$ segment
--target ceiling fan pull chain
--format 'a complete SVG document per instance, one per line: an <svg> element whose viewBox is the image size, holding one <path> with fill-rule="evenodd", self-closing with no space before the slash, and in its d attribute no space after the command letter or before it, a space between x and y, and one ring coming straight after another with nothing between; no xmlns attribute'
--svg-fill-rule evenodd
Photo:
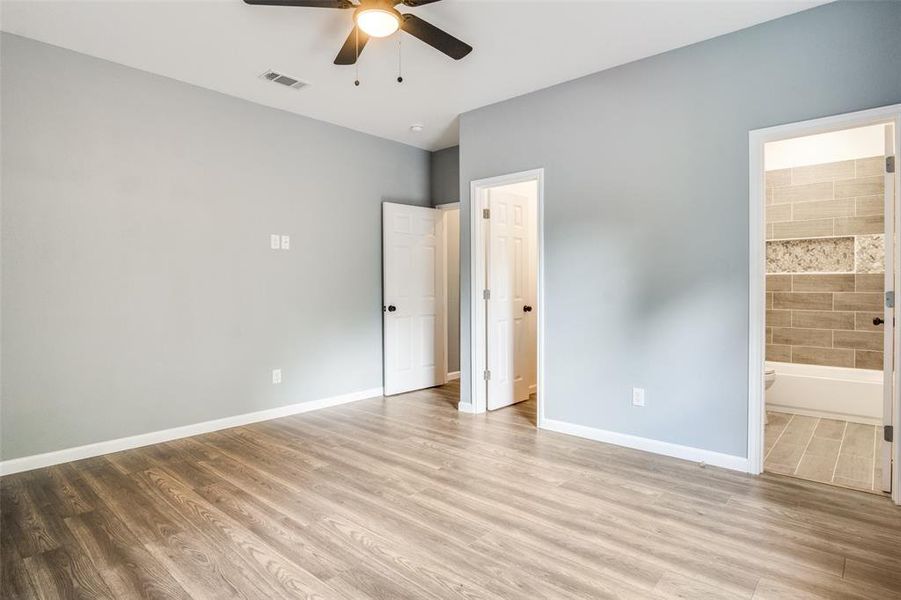
<svg viewBox="0 0 901 600"><path fill-rule="evenodd" d="M397 83L403 83L402 68L402 38L398 37L398 72Z"/></svg>
<svg viewBox="0 0 901 600"><path fill-rule="evenodd" d="M354 63L355 69L355 77L354 86L360 86L359 73L359 27L355 25L354 29L355 39L355 59Z"/></svg>

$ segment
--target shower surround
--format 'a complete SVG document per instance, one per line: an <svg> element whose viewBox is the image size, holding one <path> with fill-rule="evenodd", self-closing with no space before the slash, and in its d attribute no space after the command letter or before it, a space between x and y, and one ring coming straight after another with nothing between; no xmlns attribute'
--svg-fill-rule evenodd
<svg viewBox="0 0 901 600"><path fill-rule="evenodd" d="M884 156L866 158L768 171L766 175L766 360L772 361L867 369L883 369L883 327L872 322L882 316L884 281Z"/></svg>

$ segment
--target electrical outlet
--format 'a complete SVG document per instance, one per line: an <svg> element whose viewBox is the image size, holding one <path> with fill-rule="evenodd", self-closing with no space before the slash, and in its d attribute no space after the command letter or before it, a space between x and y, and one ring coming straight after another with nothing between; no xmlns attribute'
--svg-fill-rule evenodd
<svg viewBox="0 0 901 600"><path fill-rule="evenodd" d="M278 234L270 234L270 246L272 250L278 250L280 247L281 239Z"/></svg>
<svg viewBox="0 0 901 600"><path fill-rule="evenodd" d="M281 249L284 250L289 250L290 248L290 236L288 235L282 235L281 238Z"/></svg>
<svg viewBox="0 0 901 600"><path fill-rule="evenodd" d="M273 369L272 372L272 383L275 384L280 384L282 381L282 374L281 369Z"/></svg>
<svg viewBox="0 0 901 600"><path fill-rule="evenodd" d="M632 393L632 406L643 407L645 406L645 389L641 388L633 388Z"/></svg>

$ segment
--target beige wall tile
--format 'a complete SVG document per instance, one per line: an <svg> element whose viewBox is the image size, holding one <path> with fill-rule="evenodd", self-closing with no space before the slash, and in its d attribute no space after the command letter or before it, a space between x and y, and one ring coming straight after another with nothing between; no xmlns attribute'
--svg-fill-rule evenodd
<svg viewBox="0 0 901 600"><path fill-rule="evenodd" d="M856 204L854 198L844 198L840 199L795 203L788 205L772 205L777 207L791 206L791 220L799 221L804 220L851 216L855 216ZM773 219L771 221L787 220L787 219Z"/></svg>
<svg viewBox="0 0 901 600"><path fill-rule="evenodd" d="M823 181L831 181L837 179L847 179L855 177L855 160L843 161L791 168L791 181L792 185L804 184Z"/></svg>
<svg viewBox="0 0 901 600"><path fill-rule="evenodd" d="M766 345L765 352L765 357L767 361L787 362L791 362L791 346L784 346Z"/></svg>
<svg viewBox="0 0 901 600"><path fill-rule="evenodd" d="M884 233L885 228L884 223L884 218L880 215L869 215L871 216L849 217L840 217L834 219L834 231L835 235L844 235L873 234Z"/></svg>
<svg viewBox="0 0 901 600"><path fill-rule="evenodd" d="M784 292L773 292L773 308L778 309L821 310L831 310L833 307L833 294L827 293L806 293Z"/></svg>
<svg viewBox="0 0 901 600"><path fill-rule="evenodd" d="M765 319L767 327L792 327L792 312L788 310L767 310Z"/></svg>
<svg viewBox="0 0 901 600"><path fill-rule="evenodd" d="M863 292L843 292L834 294L834 310L845 311L878 311L882 309L883 298L881 293Z"/></svg>
<svg viewBox="0 0 901 600"><path fill-rule="evenodd" d="M772 328L770 327L766 327L765 330L765 344L772 344L772 339L773 335Z"/></svg>
<svg viewBox="0 0 901 600"><path fill-rule="evenodd" d="M769 292L764 295L766 296L765 303L765 309L769 309L773 308L773 293Z"/></svg>
<svg viewBox="0 0 901 600"><path fill-rule="evenodd" d="M767 240L772 239L773 235L773 225L774 224L770 223L765 225L766 229L766 238Z"/></svg>
<svg viewBox="0 0 901 600"><path fill-rule="evenodd" d="M836 348L850 348L862 350L879 351L883 349L884 341L883 334L879 332L857 331L847 331L835 330L833 337L833 346Z"/></svg>
<svg viewBox="0 0 901 600"><path fill-rule="evenodd" d="M789 202L796 202L820 200L829 200L834 198L832 182L822 182L794 186L778 187L773 188L773 201L776 203ZM877 192L871 192L870 194L862 193L852 195L871 195Z"/></svg>
<svg viewBox="0 0 901 600"><path fill-rule="evenodd" d="M854 313L850 312L818 311L795 310L791 312L791 326L798 328L833 329L844 329L848 330L855 329L855 324ZM783 311L770 311L773 312L785 312ZM774 322L771 326L777 326ZM766 324L770 324L768 320Z"/></svg>
<svg viewBox="0 0 901 600"><path fill-rule="evenodd" d="M883 352L874 351L856 350L855 353L855 367L864 369L883 370L884 366L884 359Z"/></svg>
<svg viewBox="0 0 901 600"><path fill-rule="evenodd" d="M869 331L882 332L884 329L884 324L874 325L872 321L876 318L884 318L884 312L858 312L854 313L855 317L855 325L854 329L861 331Z"/></svg>
<svg viewBox="0 0 901 600"><path fill-rule="evenodd" d="M767 206L765 212L765 219L767 223L790 221L792 220L792 204L786 203L784 204L772 204Z"/></svg>
<svg viewBox="0 0 901 600"><path fill-rule="evenodd" d="M791 291L792 287L792 276L785 274L768 274L766 277L766 291Z"/></svg>
<svg viewBox="0 0 901 600"><path fill-rule="evenodd" d="M792 349L792 362L802 364L810 364L845 367L854 367L854 350L848 349L820 348L814 348L799 346L794 346Z"/></svg>
<svg viewBox="0 0 901 600"><path fill-rule="evenodd" d="M773 190L771 187L767 187L765 191L766 203L768 205L773 203Z"/></svg>
<svg viewBox="0 0 901 600"><path fill-rule="evenodd" d="M833 224L833 219L815 219L817 220L796 221L773 223L773 239L793 239L832 236L834 231ZM874 217L860 217L861 219L872 218Z"/></svg>
<svg viewBox="0 0 901 600"><path fill-rule="evenodd" d="M866 177L835 181L834 184L834 198L854 197L880 195L884 193L884 177L881 175L878 176ZM774 189L774 195L778 191Z"/></svg>
<svg viewBox="0 0 901 600"><path fill-rule="evenodd" d="M801 274L792 276L792 291L801 292L835 292L844 291L851 292L855 291L855 276L852 274Z"/></svg>
<svg viewBox="0 0 901 600"><path fill-rule="evenodd" d="M880 195L875 196L870 196L858 197L855 199L857 216L879 215L884 215L884 196Z"/></svg>
<svg viewBox="0 0 901 600"><path fill-rule="evenodd" d="M804 346L829 348L833 346L832 341L833 333L831 330L809 329L783 328L773 328L772 343L778 345Z"/></svg>
<svg viewBox="0 0 901 600"><path fill-rule="evenodd" d="M856 172L855 176L859 178L864 177L880 175L884 174L884 165L885 163L884 156L875 156L856 160Z"/></svg>
<svg viewBox="0 0 901 600"><path fill-rule="evenodd" d="M784 169L772 170L766 172L765 177L766 187L786 186L791 184L791 169L788 168Z"/></svg>
<svg viewBox="0 0 901 600"><path fill-rule="evenodd" d="M884 273L873 273L861 274L859 273L855 275L855 291L862 292L884 292Z"/></svg>

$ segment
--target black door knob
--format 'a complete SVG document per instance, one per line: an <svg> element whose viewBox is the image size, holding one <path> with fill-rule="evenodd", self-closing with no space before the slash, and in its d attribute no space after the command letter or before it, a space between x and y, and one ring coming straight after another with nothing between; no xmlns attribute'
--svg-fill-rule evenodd
<svg viewBox="0 0 901 600"><path fill-rule="evenodd" d="M526 312L530 312L533 310L532 306L528 305L526 305L523 307L523 311Z"/></svg>
<svg viewBox="0 0 901 600"><path fill-rule="evenodd" d="M881 317L877 317L873 319L873 325L876 326L884 324L884 319L880 318Z"/></svg>
<svg viewBox="0 0 901 600"><path fill-rule="evenodd" d="M389 305L387 308L388 312L395 312L396 310L396 306L392 305Z"/></svg>

